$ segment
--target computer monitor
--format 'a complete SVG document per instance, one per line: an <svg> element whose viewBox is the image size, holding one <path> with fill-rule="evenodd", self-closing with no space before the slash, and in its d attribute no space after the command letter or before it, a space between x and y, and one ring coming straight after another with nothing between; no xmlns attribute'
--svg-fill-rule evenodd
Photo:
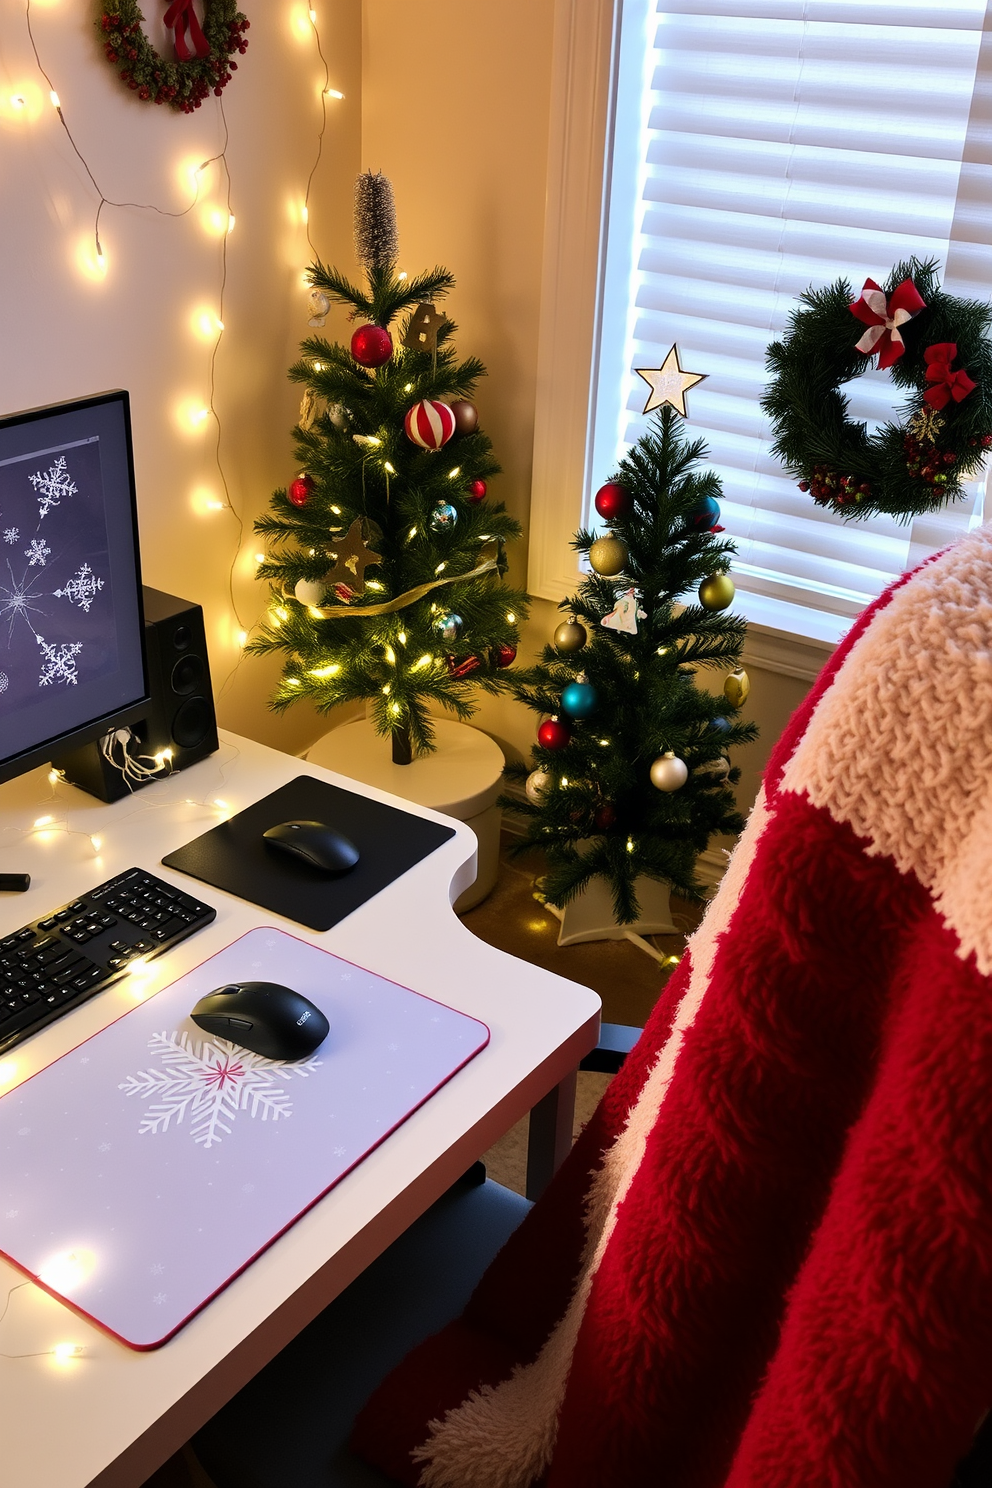
<svg viewBox="0 0 992 1488"><path fill-rule="evenodd" d="M134 477L128 393L119 390L0 418L0 783L143 716L149 697L145 650Z"/></svg>

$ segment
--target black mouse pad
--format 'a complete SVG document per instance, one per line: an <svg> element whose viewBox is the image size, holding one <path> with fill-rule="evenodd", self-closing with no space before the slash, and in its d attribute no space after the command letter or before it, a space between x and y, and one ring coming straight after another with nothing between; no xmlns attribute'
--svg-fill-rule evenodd
<svg viewBox="0 0 992 1488"><path fill-rule="evenodd" d="M455 830L303 774L236 815L162 859L164 864L317 931L330 929L454 835ZM315 820L336 828L352 841L361 853L358 864L344 875L325 875L268 846L261 835L270 827L287 820Z"/></svg>

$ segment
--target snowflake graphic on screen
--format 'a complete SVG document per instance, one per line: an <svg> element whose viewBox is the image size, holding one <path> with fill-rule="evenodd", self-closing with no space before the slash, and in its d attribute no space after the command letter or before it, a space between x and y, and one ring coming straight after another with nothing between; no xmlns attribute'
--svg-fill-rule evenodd
<svg viewBox="0 0 992 1488"><path fill-rule="evenodd" d="M47 472L38 472L28 477L38 495L39 509L39 518L44 518L51 509L60 505L63 497L67 498L77 494L77 488L68 471L66 456L60 455Z"/></svg>
<svg viewBox="0 0 992 1488"><path fill-rule="evenodd" d="M82 643L48 643L40 635L36 637L44 658L38 682L39 687L58 682L75 685L78 681L76 658L82 649Z"/></svg>
<svg viewBox="0 0 992 1488"><path fill-rule="evenodd" d="M36 602L41 596L33 586L42 578L41 574L30 576L27 568L21 580L15 579L12 567L8 558L7 567L10 580L10 585L0 582L0 620L9 619L8 640L12 639L15 623L20 618L26 623L33 634L38 638L31 619L32 614L42 614L42 607Z"/></svg>
<svg viewBox="0 0 992 1488"><path fill-rule="evenodd" d="M43 540L35 538L31 540L29 548L24 550L24 554L29 560L29 566L45 566L47 558L51 556L51 550Z"/></svg>
<svg viewBox="0 0 992 1488"><path fill-rule="evenodd" d="M54 591L54 597L69 599L67 600L87 614L96 595L103 587L104 580L94 575L88 563L84 562L72 579L68 580L62 589Z"/></svg>
<svg viewBox="0 0 992 1488"><path fill-rule="evenodd" d="M3 530L3 539L7 544L12 545L18 540L20 533L18 527L10 527Z"/></svg>
<svg viewBox="0 0 992 1488"><path fill-rule="evenodd" d="M157 1135L182 1124L188 1113L190 1134L195 1142L208 1150L231 1132L239 1112L248 1111L251 1118L274 1121L292 1115L292 1101L286 1086L295 1077L305 1078L319 1067L322 1061L316 1058L290 1064L269 1060L220 1038L195 1041L186 1032L154 1034L148 1044L160 1067L143 1070L121 1082L117 1088L144 1101L151 1101L140 1122L139 1133Z"/></svg>

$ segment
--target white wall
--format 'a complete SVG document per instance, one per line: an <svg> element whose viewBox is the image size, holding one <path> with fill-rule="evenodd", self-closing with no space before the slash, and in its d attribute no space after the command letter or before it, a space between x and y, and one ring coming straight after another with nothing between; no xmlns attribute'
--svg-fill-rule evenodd
<svg viewBox="0 0 992 1488"><path fill-rule="evenodd" d="M30 49L22 0L0 0L0 409L8 412L123 385L131 393L143 566L146 583L203 603L221 722L291 750L321 729L305 708L278 720L264 707L271 671L264 662L241 658L236 632L256 620L263 594L255 580L251 520L292 474L290 433L299 399L284 375L307 328L301 273L310 257L299 210L316 151L322 74L305 5L272 0L247 6L250 45L222 99L230 133L228 159L235 226L228 239L228 281L215 378L223 463L233 508L244 521L243 537L233 512L206 506L225 497L214 454L217 425L211 417L192 428L182 409L205 406L212 344L195 330L194 316L218 309L222 242L204 216L225 203L226 181L219 165L203 173L199 205L182 218L108 205L100 221L106 273L94 263L93 223L98 197L63 132ZM95 6L70 0L33 0L32 14L38 49L77 142L104 194L116 201L145 202L178 212L192 201L189 167L217 153L224 139L220 102L212 98L189 117L135 99L104 59L93 22ZM358 0L316 0L324 51L342 101L330 100L323 156L311 200L310 227L323 257L350 261L352 185L360 160L360 12ZM228 592L232 564L237 616Z"/></svg>

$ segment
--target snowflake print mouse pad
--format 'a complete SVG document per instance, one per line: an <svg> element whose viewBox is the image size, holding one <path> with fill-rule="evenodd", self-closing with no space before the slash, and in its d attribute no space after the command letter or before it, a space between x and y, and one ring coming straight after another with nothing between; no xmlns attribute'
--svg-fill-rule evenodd
<svg viewBox="0 0 992 1488"><path fill-rule="evenodd" d="M0 1099L0 1252L41 1284L134 1349L159 1347L481 1049L490 1037L484 1024L273 928L250 932ZM270 1061L199 1029L188 1014L202 996L227 982L274 981L301 993L325 1012L331 1032L310 1058L295 1062Z"/></svg>

